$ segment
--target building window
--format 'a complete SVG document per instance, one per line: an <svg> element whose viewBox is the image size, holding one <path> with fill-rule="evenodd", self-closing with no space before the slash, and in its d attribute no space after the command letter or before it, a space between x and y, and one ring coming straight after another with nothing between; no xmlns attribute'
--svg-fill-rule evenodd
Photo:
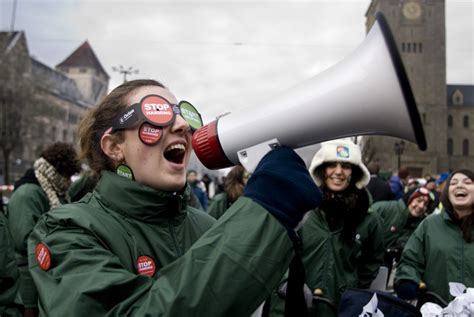
<svg viewBox="0 0 474 317"><path fill-rule="evenodd" d="M448 155L453 155L453 141L450 137L447 142L447 149Z"/></svg>
<svg viewBox="0 0 474 317"><path fill-rule="evenodd" d="M411 51L411 43L407 43L407 52L410 53Z"/></svg>
<svg viewBox="0 0 474 317"><path fill-rule="evenodd" d="M463 156L468 156L469 154L469 141L466 139L464 139L463 142L463 147L462 145L463 150L462 153L463 151Z"/></svg>
<svg viewBox="0 0 474 317"><path fill-rule="evenodd" d="M463 127L465 128L469 128L469 115L468 117L467 115L463 117Z"/></svg>
<svg viewBox="0 0 474 317"><path fill-rule="evenodd" d="M56 139L56 127L52 126L51 129L51 138L53 141L53 143Z"/></svg>
<svg viewBox="0 0 474 317"><path fill-rule="evenodd" d="M416 53L417 51L417 44L416 43L412 43L413 45L413 52Z"/></svg>
<svg viewBox="0 0 474 317"><path fill-rule="evenodd" d="M454 105L463 105L463 95L461 91L460 90L456 90L453 94L452 100Z"/></svg>
<svg viewBox="0 0 474 317"><path fill-rule="evenodd" d="M401 45L401 48L402 52L405 52L405 45L404 41Z"/></svg>
<svg viewBox="0 0 474 317"><path fill-rule="evenodd" d="M426 113L422 113L422 121L425 125L426 123Z"/></svg>
<svg viewBox="0 0 474 317"><path fill-rule="evenodd" d="M87 71L87 69L85 68L80 68L79 71L81 73L86 73Z"/></svg>
<svg viewBox="0 0 474 317"><path fill-rule="evenodd" d="M63 141L66 142L67 142L67 136L68 132L67 134L67 129L64 129L63 132Z"/></svg>
<svg viewBox="0 0 474 317"><path fill-rule="evenodd" d="M452 115L448 115L448 128L452 128L453 126L453 119Z"/></svg>
<svg viewBox="0 0 474 317"><path fill-rule="evenodd" d="M420 54L423 50L423 44L422 43L418 43L419 50Z"/></svg>

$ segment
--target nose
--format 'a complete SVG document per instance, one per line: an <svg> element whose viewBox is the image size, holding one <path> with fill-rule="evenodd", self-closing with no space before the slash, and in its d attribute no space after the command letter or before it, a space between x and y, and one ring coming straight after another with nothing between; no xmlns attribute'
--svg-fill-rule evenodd
<svg viewBox="0 0 474 317"><path fill-rule="evenodd" d="M176 115L175 121L171 127L171 132L176 133L185 133L190 131L191 130L189 125L184 119L181 115Z"/></svg>
<svg viewBox="0 0 474 317"><path fill-rule="evenodd" d="M339 174L342 173L343 169L342 170L342 165L339 163L337 163L335 168L335 172Z"/></svg>

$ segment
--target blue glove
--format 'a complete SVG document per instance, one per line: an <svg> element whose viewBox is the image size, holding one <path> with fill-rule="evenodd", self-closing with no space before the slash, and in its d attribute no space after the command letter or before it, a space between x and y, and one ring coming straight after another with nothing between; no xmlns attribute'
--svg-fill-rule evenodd
<svg viewBox="0 0 474 317"><path fill-rule="evenodd" d="M417 297L418 284L410 280L401 280L398 284L396 288L397 296L402 299L407 300L411 300Z"/></svg>
<svg viewBox="0 0 474 317"><path fill-rule="evenodd" d="M271 151L262 158L248 182L244 190L244 196L248 197L258 203L266 209L275 217L290 231L294 230L302 219L305 213L312 209L316 208L321 203L322 195L320 191L309 174L304 162L290 147L282 146Z"/></svg>

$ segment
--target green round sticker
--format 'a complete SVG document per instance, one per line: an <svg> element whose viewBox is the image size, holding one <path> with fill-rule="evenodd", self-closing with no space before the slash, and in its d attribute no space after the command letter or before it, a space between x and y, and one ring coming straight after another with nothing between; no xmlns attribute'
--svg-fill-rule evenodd
<svg viewBox="0 0 474 317"><path fill-rule="evenodd" d="M182 102L180 105L181 114L183 118L187 121L191 128L196 129L200 128L203 125L201 117L199 113L195 108L194 106L187 102Z"/></svg>
<svg viewBox="0 0 474 317"><path fill-rule="evenodd" d="M117 171L116 172L118 175L129 179L132 180L134 179L133 173L130 167L127 166L122 164L117 167Z"/></svg>

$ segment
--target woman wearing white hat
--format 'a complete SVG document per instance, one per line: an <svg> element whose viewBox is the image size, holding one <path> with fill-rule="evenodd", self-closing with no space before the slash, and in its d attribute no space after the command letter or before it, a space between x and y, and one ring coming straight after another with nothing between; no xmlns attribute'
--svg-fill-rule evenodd
<svg viewBox="0 0 474 317"><path fill-rule="evenodd" d="M380 217L376 214L368 213L370 197L365 187L370 179L370 174L362 162L360 147L349 140L344 139L322 143L320 150L316 153L310 166L309 170L315 182L323 192L323 201L319 208L311 211L308 219L301 229L301 235L303 242L303 250L302 259L306 272L306 283L314 294L329 300L337 307L345 289L349 287L368 288L383 264L384 254L383 232ZM326 303L322 303L312 308L318 316L337 316ZM283 308L282 302L274 296L272 300L272 315L280 315Z"/></svg>

